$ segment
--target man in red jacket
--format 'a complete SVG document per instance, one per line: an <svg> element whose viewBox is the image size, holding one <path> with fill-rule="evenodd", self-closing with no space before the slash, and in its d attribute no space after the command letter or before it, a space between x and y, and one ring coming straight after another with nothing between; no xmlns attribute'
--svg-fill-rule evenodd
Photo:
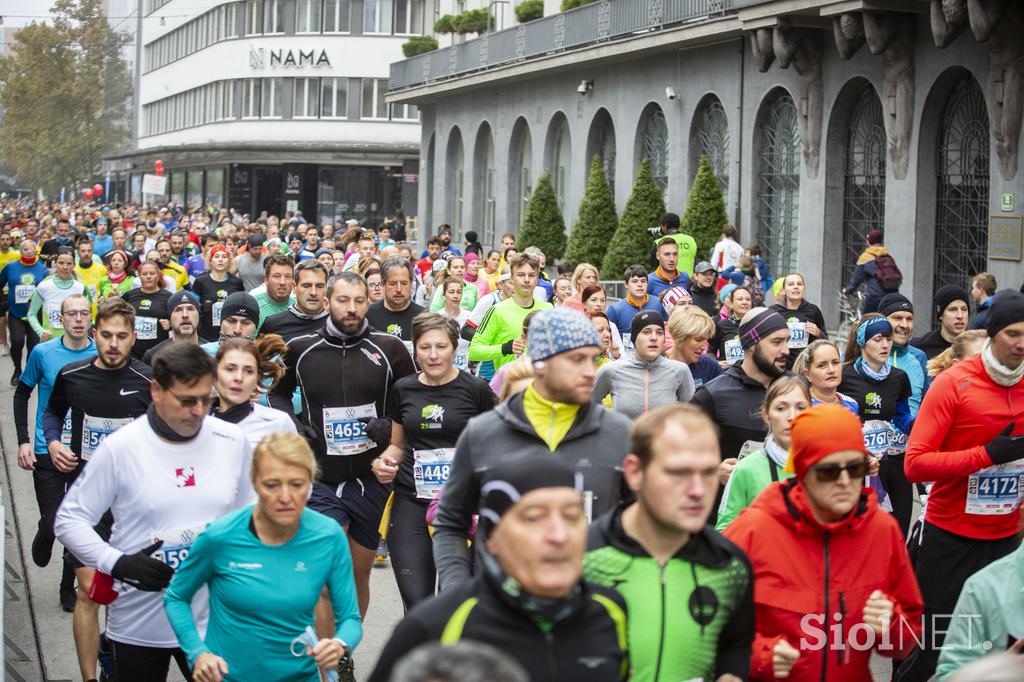
<svg viewBox="0 0 1024 682"><path fill-rule="evenodd" d="M922 600L896 520L880 510L874 491L862 485L869 466L859 419L839 404L824 404L810 408L795 419L791 427L790 460L785 470L794 472L796 477L769 485L727 528L724 535L747 554L755 574L756 634L752 649L750 680L861 682L871 679L870 661L872 652L897 659L913 650L921 632Z"/></svg>
<svg viewBox="0 0 1024 682"><path fill-rule="evenodd" d="M907 477L912 483L934 481L927 505L916 569L926 607L924 646L901 666L897 681L925 681L934 673L939 653L953 611L966 578L992 562L1012 552L1019 544L1021 477L1024 473L1024 435L1024 417L1024 294L1006 289L995 295L985 327L989 337L981 355L959 363L938 376L926 394L910 437L904 463Z"/></svg>

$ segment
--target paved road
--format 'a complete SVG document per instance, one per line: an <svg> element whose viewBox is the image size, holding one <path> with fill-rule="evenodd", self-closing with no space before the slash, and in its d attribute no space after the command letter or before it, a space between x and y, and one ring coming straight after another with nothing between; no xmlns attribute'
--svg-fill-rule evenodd
<svg viewBox="0 0 1024 682"><path fill-rule="evenodd" d="M4 633L6 677L9 682L72 682L80 679L72 636L71 614L64 613L59 606L58 591L60 576L60 545L54 549L55 560L45 569L32 564L29 552L38 517L31 474L17 467L17 441L12 412L13 391L8 382L13 367L8 356L0 359L0 436L5 466L0 468L0 494L3 498L5 515ZM371 605L364 623L364 637L355 654L357 677L367 677L393 628L402 615L401 602L391 569L387 568L373 570ZM34 418L35 400L30 407L30 419ZM175 672L171 679L181 681L180 675Z"/></svg>

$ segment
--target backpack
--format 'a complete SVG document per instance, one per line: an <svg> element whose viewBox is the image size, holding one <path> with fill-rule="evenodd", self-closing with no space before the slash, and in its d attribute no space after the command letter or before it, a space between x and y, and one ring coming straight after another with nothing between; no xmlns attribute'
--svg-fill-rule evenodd
<svg viewBox="0 0 1024 682"><path fill-rule="evenodd" d="M883 290L887 292L895 292L899 290L903 280L903 276L891 255L883 254L875 257L875 278Z"/></svg>

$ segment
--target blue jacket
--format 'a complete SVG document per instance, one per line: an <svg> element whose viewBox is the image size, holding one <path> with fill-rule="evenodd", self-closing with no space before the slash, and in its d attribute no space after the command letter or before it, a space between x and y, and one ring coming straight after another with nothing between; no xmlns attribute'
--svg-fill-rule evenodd
<svg viewBox="0 0 1024 682"><path fill-rule="evenodd" d="M611 323L619 330L626 350L630 350L634 347L631 338L631 323L634 316L642 309L656 311L663 315L662 307L658 298L649 294L646 303L640 308L634 307L626 297L616 302L606 310L606 315Z"/></svg>
<svg viewBox="0 0 1024 682"><path fill-rule="evenodd" d="M663 292L677 286L683 286L689 293L690 283L690 277L684 272L680 271L677 277L670 282L665 280L656 271L652 271L648 276L648 294L654 298L659 298Z"/></svg>
<svg viewBox="0 0 1024 682"><path fill-rule="evenodd" d="M909 401L909 405L912 418L915 419L928 386L927 363L927 358L921 350L912 346L896 346L894 343L891 356L892 365L904 371L910 380L912 391Z"/></svg>
<svg viewBox="0 0 1024 682"><path fill-rule="evenodd" d="M984 301L978 305L975 314L970 320L969 329L976 330L981 329L985 329L990 308L994 297L990 296Z"/></svg>
<svg viewBox="0 0 1024 682"><path fill-rule="evenodd" d="M18 294L18 286L30 286L32 290L50 273L40 259L33 266L25 266L19 259L6 265L0 272L0 289L6 286L8 290L7 299L9 311L16 317L23 319L27 317L32 291L26 289L22 289L23 302L17 302Z"/></svg>

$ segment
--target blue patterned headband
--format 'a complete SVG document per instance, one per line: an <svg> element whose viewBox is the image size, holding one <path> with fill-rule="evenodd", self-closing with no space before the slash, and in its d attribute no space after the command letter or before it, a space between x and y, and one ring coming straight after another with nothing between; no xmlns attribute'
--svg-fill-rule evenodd
<svg viewBox="0 0 1024 682"><path fill-rule="evenodd" d="M876 317L862 321L857 329L856 340L858 346L863 348L868 340L879 334L892 334L893 330L891 325L887 319L883 317Z"/></svg>

